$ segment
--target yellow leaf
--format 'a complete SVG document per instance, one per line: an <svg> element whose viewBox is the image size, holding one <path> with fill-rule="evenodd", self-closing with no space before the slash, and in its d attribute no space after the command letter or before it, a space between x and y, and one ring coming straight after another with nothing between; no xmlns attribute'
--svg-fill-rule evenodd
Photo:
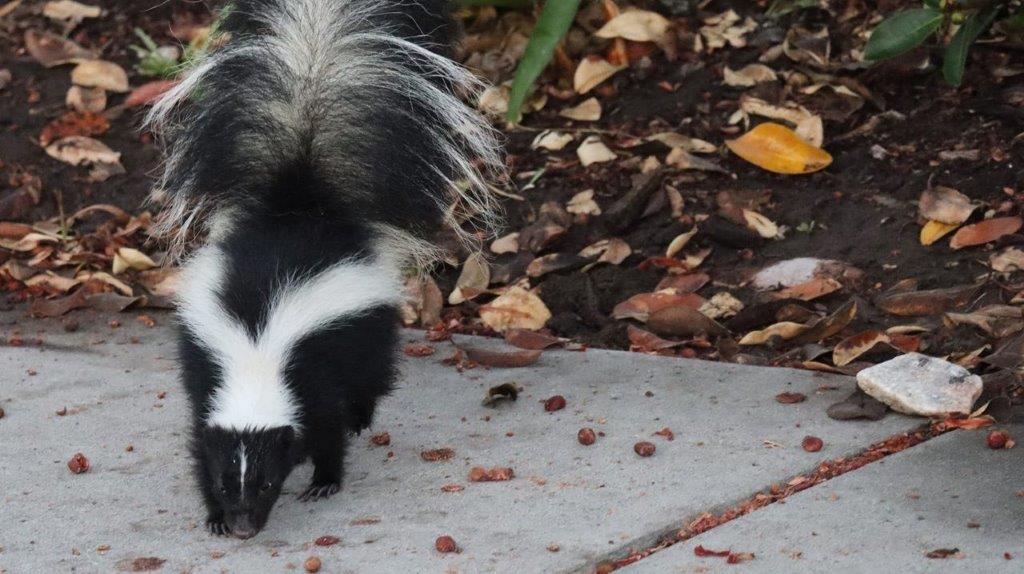
<svg viewBox="0 0 1024 574"><path fill-rule="evenodd" d="M489 304L480 307L480 317L482 322L496 331L502 333L512 329L539 330L552 315L541 299L535 294L520 287L512 287Z"/></svg>
<svg viewBox="0 0 1024 574"><path fill-rule="evenodd" d="M819 171L831 164L832 158L828 153L811 145L799 137L790 129L776 123L763 123L735 140L727 140L726 143L732 152L749 162L768 171L781 174L805 174Z"/></svg>
<svg viewBox="0 0 1024 574"><path fill-rule="evenodd" d="M920 243L923 245L930 245L957 228L960 224L948 224L937 221L930 220L921 228L920 235Z"/></svg>

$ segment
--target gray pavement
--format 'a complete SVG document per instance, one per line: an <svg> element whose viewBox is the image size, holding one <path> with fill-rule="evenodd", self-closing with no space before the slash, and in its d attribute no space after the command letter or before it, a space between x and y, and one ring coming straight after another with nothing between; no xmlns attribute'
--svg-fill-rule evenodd
<svg viewBox="0 0 1024 574"><path fill-rule="evenodd" d="M827 419L824 408L853 389L853 379L803 371L759 368L592 350L547 352L529 368L458 371L440 362L453 348L440 342L433 357L405 358L401 388L384 402L372 432L389 431L391 446L370 446L367 434L354 440L343 493L327 501L303 504L292 497L309 479L310 469L302 466L293 476L266 529L249 541L210 537L201 527L202 512L193 487L184 446L187 405L177 382L169 315L154 315L159 325L145 328L130 312L116 316L124 325L112 329L106 315L73 314L83 327L67 334L57 321L20 320L17 314L0 315L5 341L18 329L26 347L0 347L0 404L7 412L0 425L0 570L10 573L56 571L99 572L130 570L133 558L159 557L165 572L275 572L301 569L306 556L319 555L325 572L534 572L589 571L602 560L648 545L703 512L724 508L770 485L812 470L820 460L851 454L882 438L917 427L922 421L893 414L878 422L840 422ZM492 409L480 405L488 387L511 380L525 387L517 402ZM507 483L471 483L466 478L471 467L514 467L516 477ZM88 474L71 475L65 461L81 450L93 464ZM445 534L455 537L463 552L444 556L434 550L434 539ZM457 455L447 462L423 462L421 450L451 446ZM961 468L946 461L936 464L925 457L913 470L935 480L938 470ZM606 434L590 447L579 445L575 435L584 425ZM547 414L539 402L555 393L567 397L567 409ZM822 452L804 453L799 443L809 433L825 440ZM806 393L808 401L784 406L773 399L781 391ZM633 444L642 440L653 442L658 450L650 459L634 455ZM851 533L841 523L817 536L850 540ZM339 536L341 544L313 548L312 541L322 535ZM665 426L675 431L675 441L651 435ZM810 523L827 519L820 512L795 519ZM959 473L949 480L965 495L972 484L959 485ZM461 492L442 492L447 483L464 486ZM422 340L422 333L407 331L408 340ZM967 545L954 535L945 545ZM464 340L476 345L495 344L482 339ZM902 483L878 487L902 490ZM819 486L801 496L817 495Z"/></svg>
<svg viewBox="0 0 1024 574"><path fill-rule="evenodd" d="M939 437L790 497L782 504L772 505L652 555L623 570L627 574L717 572L773 573L788 572L888 572L911 573L956 572L1024 572L1024 451L1019 447L994 452L985 445L985 432L956 431ZM754 560L729 566L723 558L697 557L693 549L699 544L710 550L754 553ZM926 554L942 549L960 551L948 558L928 558ZM1024 437L1024 423L1005 427L1013 436Z"/></svg>

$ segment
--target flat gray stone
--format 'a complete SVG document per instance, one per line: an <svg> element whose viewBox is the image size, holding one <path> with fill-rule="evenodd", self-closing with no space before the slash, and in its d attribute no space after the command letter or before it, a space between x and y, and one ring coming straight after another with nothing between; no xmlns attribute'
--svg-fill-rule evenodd
<svg viewBox="0 0 1024 574"><path fill-rule="evenodd" d="M160 557L166 572L279 571L314 554L322 557L325 572L393 571L550 572L587 569L612 554L649 543L702 512L734 503L769 485L812 470L820 460L853 454L876 440L916 427L919 421L893 414L878 422L838 422L826 417L826 407L852 391L853 379L817 373L684 360L596 350L546 352L532 368L459 371L440 362L453 351L449 343L439 343L433 357L405 359L401 388L383 403L372 432L389 431L391 446L372 447L366 433L353 441L344 491L328 501L304 504L293 497L310 478L308 465L295 472L265 531L249 541L212 537L203 530L201 507L191 479L185 445L187 405L177 380L170 315L154 315L159 326L146 329L130 313L117 316L124 326L109 328L106 317L82 312L72 316L83 324L79 332L65 333L58 322L26 320L3 329L20 328L26 347L0 347L0 405L8 412L0 422L0 568L15 572L69 571L110 572L138 557ZM480 405L489 387L511 380L525 388L517 402L492 409ZM507 483L468 483L467 474L473 466L511 466L517 477ZM428 463L420 459L421 450L447 446L457 451L453 461ZM464 552L442 556L433 549L436 536L452 535ZM93 464L90 472L72 476L65 463L80 450ZM567 409L547 414L538 402L556 393L567 397ZM809 434L824 438L824 450L811 454L800 449L801 438ZM575 437L582 426L605 433L590 447L581 446ZM773 397L783 391L806 393L807 402L779 405ZM632 449L637 441L653 441L658 451L650 458L639 458ZM312 540L330 533L343 541L327 548L311 547ZM676 432L672 442L652 434L665 426ZM454 482L466 489L446 494L441 487ZM408 331L409 340L423 340L420 332ZM478 338L472 344L495 344Z"/></svg>
<svg viewBox="0 0 1024 574"><path fill-rule="evenodd" d="M911 573L960 572L1024 572L1024 501L1021 497L1024 449L994 451L986 447L987 429L976 431L954 431L787 498L783 504L776 503L656 553L621 571L628 574L692 572L733 572L773 574L783 572L888 572ZM755 553L755 560L728 566L723 558L699 558L693 553L697 544L713 550ZM943 559L926 558L928 551L956 548L963 556ZM1024 437L1024 423L1006 427L1013 437Z"/></svg>
<svg viewBox="0 0 1024 574"><path fill-rule="evenodd" d="M983 385L980 377L972 374L963 367L941 359L916 353L908 353L857 372L857 381L861 389L871 396L899 412L923 416L941 416L951 413L970 413L975 402L981 394Z"/></svg>

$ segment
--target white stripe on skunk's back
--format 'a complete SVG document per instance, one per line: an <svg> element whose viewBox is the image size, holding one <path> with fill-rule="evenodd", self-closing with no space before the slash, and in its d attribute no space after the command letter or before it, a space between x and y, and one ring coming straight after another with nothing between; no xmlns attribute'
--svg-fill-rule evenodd
<svg viewBox="0 0 1024 574"><path fill-rule="evenodd" d="M276 292L264 326L254 341L249 335L244 326L223 307L221 300L227 262L217 245L207 245L185 267L179 304L179 315L184 325L201 346L210 353L222 372L222 379L211 399L206 425L238 430L293 426L300 432L300 407L284 376L294 346L306 336L346 316L352 316L379 306L398 303L401 291L400 274L395 266L383 259L341 261L315 276L294 278L283 282Z"/></svg>

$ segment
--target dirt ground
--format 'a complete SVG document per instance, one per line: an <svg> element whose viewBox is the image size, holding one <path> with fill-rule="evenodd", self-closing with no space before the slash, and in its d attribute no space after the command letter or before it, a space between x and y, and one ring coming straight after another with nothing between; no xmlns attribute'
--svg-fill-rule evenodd
<svg viewBox="0 0 1024 574"><path fill-rule="evenodd" d="M563 206L580 191L593 188L596 202L606 209L633 189L645 157L664 157L667 148L642 137L671 130L714 143L719 149L709 157L723 172L668 169L639 211L623 222L601 215L568 215L567 231L538 250L492 256L492 277L503 277L506 285L523 276L533 257L557 253L572 254L597 241L615 236L627 242L633 253L618 265L584 266L584 260L530 280L552 315L545 330L585 345L624 349L637 346L628 329L644 327L633 320L612 318L614 307L634 295L652 292L670 273L661 258L674 238L696 226L700 230L686 249L710 249L710 254L691 275L703 300L725 291L745 305L739 315L718 319L731 331L728 336L685 335L659 353L800 366L848 335L913 323L926 332L905 344L934 355L966 356L985 345L989 353L1011 335L941 321L949 306L914 318L886 313L874 304L879 295L903 280L915 280L919 290L981 284L957 310L966 311L1009 302L1024 286L1016 276L996 276L988 262L992 252L1024 241L1024 234L1011 233L981 247L953 250L945 239L926 247L918 239L922 221L916 203L928 186L951 186L982 206L971 218L1019 215L1024 197L1024 74L997 76L991 70L1021 62L1020 48L987 43L973 49L963 88L948 87L932 64L921 68L927 49L869 69L839 69L834 75L856 82L868 96L853 108L834 92L788 93L776 82L741 89L723 85L723 69L754 63L793 27L829 25L833 55L849 49L858 40L847 33L877 13L876 5L863 6L863 15L838 23L835 17L860 4L833 2L833 13L809 8L772 20L755 3L717 1L704 5L698 15L676 18L682 37L700 27L700 17L730 8L761 23L743 46L702 53L682 50L674 61L657 52L640 58L597 90L604 114L593 124L566 120L558 112L586 99L554 86L545 108L527 116L521 127L505 127L513 198L503 199L509 232L535 224L546 202ZM0 220L34 223L70 214L90 205L109 204L136 215L142 212L160 156L152 137L138 128L145 108L118 109L123 96L113 94L105 114L111 126L99 139L121 154L126 172L101 182L90 181L87 170L50 159L37 141L44 127L66 111L64 101L71 84L67 65L44 69L24 48L26 30L55 28L26 3L0 24L0 68L9 70L13 79L0 92ZM744 131L728 122L743 96L779 103L788 97L824 119L825 148L835 160L826 170L799 176L774 175L742 160L720 144ZM69 37L127 70L133 87L151 80L137 73L133 28L142 28L159 44L176 43L172 30L211 19L207 6L190 2L101 2L107 15L77 25ZM810 300L770 300L750 286L751 274L771 264L799 257L833 259L860 270L836 292ZM762 346L736 346L743 334L781 320L780 310L804 321L826 316L850 301L858 303L854 319L812 351L779 339ZM575 154L576 143L557 151L534 150L530 144L542 129L555 129L577 138L596 134L617 152L616 161L583 167ZM787 230L781 239L765 239L719 213L727 201L749 206ZM474 320L488 296L443 310L447 329L490 332ZM52 290L28 289L14 277L6 285L9 301L65 296ZM455 286L458 266L441 267L436 280L445 297ZM17 199L33 177L39 193L37 205ZM103 225L103 215L82 222L76 230L85 234ZM683 199L681 215L671 216L669 187ZM136 238L121 242L160 254L159 245ZM908 3L887 1L881 9L887 13ZM23 255L1 250L0 263ZM786 61L786 70L807 70ZM558 82L550 73L541 82Z"/></svg>

